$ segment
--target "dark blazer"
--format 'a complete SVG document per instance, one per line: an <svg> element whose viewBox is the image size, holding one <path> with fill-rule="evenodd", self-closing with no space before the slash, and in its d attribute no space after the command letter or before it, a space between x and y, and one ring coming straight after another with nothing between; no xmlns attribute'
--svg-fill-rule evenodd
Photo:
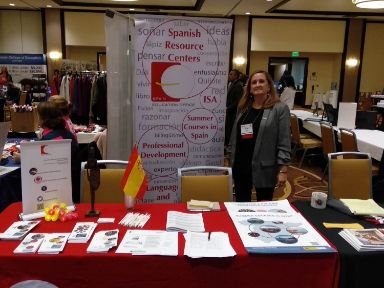
<svg viewBox="0 0 384 288"><path fill-rule="evenodd" d="M243 94L243 83L238 79L233 82L228 89L226 103L227 112L228 110L232 111L236 111L238 103L241 98Z"/></svg>
<svg viewBox="0 0 384 288"><path fill-rule="evenodd" d="M270 109L264 109L259 129L256 137L256 141L252 156L252 173L253 185L258 188L273 187L276 185L278 170L280 165L289 165L291 160L291 143L290 120L290 112L288 106L282 102L278 102ZM237 122L243 114L239 113L233 126L230 141L230 156L232 167L235 161L237 134Z"/></svg>

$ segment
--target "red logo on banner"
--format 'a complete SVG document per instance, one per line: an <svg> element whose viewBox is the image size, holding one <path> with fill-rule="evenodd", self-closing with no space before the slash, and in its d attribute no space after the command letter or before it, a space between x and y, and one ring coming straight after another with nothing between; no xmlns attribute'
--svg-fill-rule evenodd
<svg viewBox="0 0 384 288"><path fill-rule="evenodd" d="M163 83L162 81L162 77L165 70L172 66L178 65L182 65L180 63L174 62L152 62L151 65L152 76L151 87L152 92L151 95L152 101L157 102L178 102L181 100L179 99L168 96L163 88L163 87L168 86L173 86L180 85L180 83Z"/></svg>

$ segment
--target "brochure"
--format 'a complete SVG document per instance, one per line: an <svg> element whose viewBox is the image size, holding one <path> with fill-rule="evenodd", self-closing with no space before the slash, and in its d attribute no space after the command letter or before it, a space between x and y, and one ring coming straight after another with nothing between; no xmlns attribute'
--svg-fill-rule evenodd
<svg viewBox="0 0 384 288"><path fill-rule="evenodd" d="M44 240L45 234L41 233L29 233L14 251L14 253L18 254L21 253L32 254L36 252Z"/></svg>
<svg viewBox="0 0 384 288"><path fill-rule="evenodd" d="M68 239L68 243L86 243L91 238L92 234L95 229L97 225L97 223L91 222L78 222L73 229Z"/></svg>
<svg viewBox="0 0 384 288"><path fill-rule="evenodd" d="M108 252L111 248L117 246L118 237L119 229L114 229L116 230L112 230L100 231L96 233L95 234L92 240L87 249L87 253L104 253Z"/></svg>
<svg viewBox="0 0 384 288"><path fill-rule="evenodd" d="M58 254L63 251L70 233L46 233L43 241L38 251L39 254Z"/></svg>
<svg viewBox="0 0 384 288"><path fill-rule="evenodd" d="M5 240L20 240L24 238L34 227L40 223L40 221L17 221L12 224L5 232L1 233L0 234L0 239Z"/></svg>

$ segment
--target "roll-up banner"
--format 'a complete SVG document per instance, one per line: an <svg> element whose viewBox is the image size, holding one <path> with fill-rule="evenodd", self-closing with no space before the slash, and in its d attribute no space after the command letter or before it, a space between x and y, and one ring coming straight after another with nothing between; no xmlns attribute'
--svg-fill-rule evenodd
<svg viewBox="0 0 384 288"><path fill-rule="evenodd" d="M226 95L232 20L226 19L159 16L155 15L135 15L136 58L135 63L136 94L134 98L135 128L135 138L148 179L148 190L143 201L147 203L156 202L178 202L180 198L177 177L177 168L193 166L223 166Z"/></svg>

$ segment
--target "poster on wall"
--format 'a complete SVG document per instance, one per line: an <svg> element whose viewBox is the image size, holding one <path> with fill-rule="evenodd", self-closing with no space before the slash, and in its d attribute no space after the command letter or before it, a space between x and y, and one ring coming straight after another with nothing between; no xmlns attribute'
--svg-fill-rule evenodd
<svg viewBox="0 0 384 288"><path fill-rule="evenodd" d="M148 190L145 195L144 202L178 202L180 197L177 178L177 168L193 166L223 166L224 134L226 95L232 20L226 19L197 18L150 15L135 15L135 24L136 52L135 69L136 93L134 98L135 124L135 138L148 179Z"/></svg>
<svg viewBox="0 0 384 288"><path fill-rule="evenodd" d="M41 99L45 99L47 91L47 62L46 55L42 54L0 54L0 68L6 67L10 76L11 81L15 87L24 90L28 90L31 94L35 100L40 101ZM8 86L8 90L9 89L15 88Z"/></svg>

